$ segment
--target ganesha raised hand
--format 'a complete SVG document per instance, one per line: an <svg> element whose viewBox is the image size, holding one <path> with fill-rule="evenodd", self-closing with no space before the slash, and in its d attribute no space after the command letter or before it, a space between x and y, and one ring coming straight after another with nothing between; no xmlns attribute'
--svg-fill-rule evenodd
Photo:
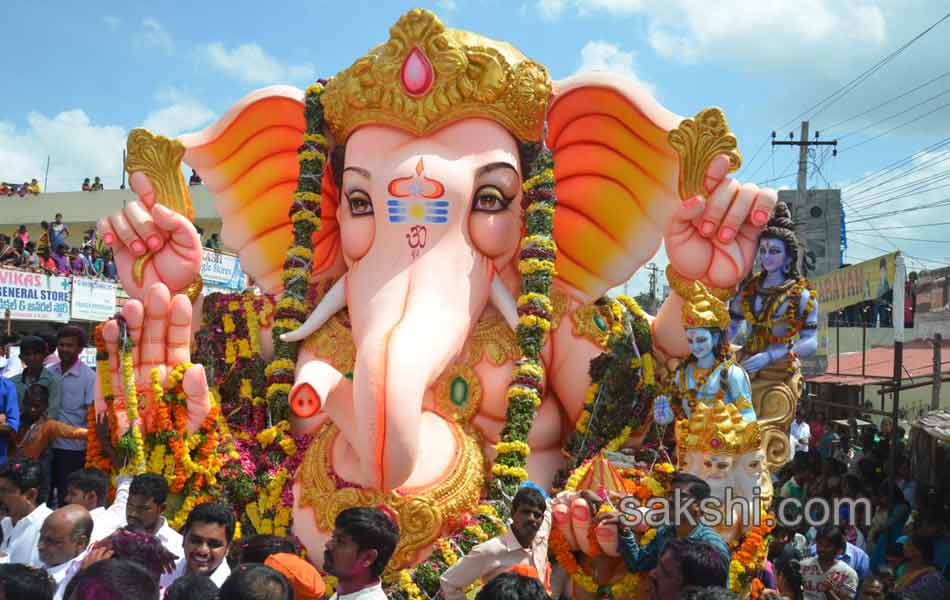
<svg viewBox="0 0 950 600"><path fill-rule="evenodd" d="M113 319L103 324L102 335L109 358L107 374L98 369L95 401L97 415L103 415L109 408L103 392L102 377L109 377L107 386L112 392L112 405L120 435L128 429L126 385L134 378L139 417L144 433L156 430L153 392L151 383L153 369L157 373L159 381L166 387L168 376L175 367L190 362L190 351L192 304L185 295L171 296L167 287L161 283L154 283L147 291L144 304L137 299L130 299L119 313L124 322L121 327L119 320ZM194 365L184 371L181 382L188 409L188 432L196 431L211 410L210 394L202 365ZM131 354L131 370L122 362L126 354Z"/></svg>
<svg viewBox="0 0 950 600"><path fill-rule="evenodd" d="M758 237L767 224L777 201L776 191L749 183L743 184L728 176L730 164L728 155L719 155L711 161L706 171L704 186L706 196L698 195L686 199L673 216L667 228L665 239L666 250L671 264L677 273L688 280L700 280L708 287L734 290L749 271L754 261Z"/></svg>
<svg viewBox="0 0 950 600"><path fill-rule="evenodd" d="M130 178L130 184L138 198L98 223L98 231L104 243L112 248L121 284L132 298L142 299L153 284L161 283L174 292L181 292L191 285L200 271L202 259L201 241L195 227L189 219L157 201L155 188L147 175L136 171ZM141 273L136 273L136 261L140 262Z"/></svg>

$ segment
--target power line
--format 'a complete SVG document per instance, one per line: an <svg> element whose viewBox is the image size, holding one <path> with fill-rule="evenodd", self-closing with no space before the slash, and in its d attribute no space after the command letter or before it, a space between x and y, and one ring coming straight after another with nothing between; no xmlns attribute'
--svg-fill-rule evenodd
<svg viewBox="0 0 950 600"><path fill-rule="evenodd" d="M950 18L949 12L894 51L879 61L831 94L797 115L778 128L782 129L808 115L813 118L837 102L852 91L912 45L944 21Z"/></svg>
<svg viewBox="0 0 950 600"><path fill-rule="evenodd" d="M850 223L854 223L873 220L910 212L914 212L944 206L950 204L950 198L914 207L883 213L874 214L869 216L864 216L858 219L854 219L848 222Z"/></svg>
<svg viewBox="0 0 950 600"><path fill-rule="evenodd" d="M950 239L937 240L933 239L925 239L913 238L901 237L889 236L889 239L903 241L919 242L934 243L943 243L945 244L950 243ZM861 233L852 231L849 233L856 235L863 235L867 236L873 234L867 233Z"/></svg>
<svg viewBox="0 0 950 600"><path fill-rule="evenodd" d="M947 89L905 109L899 112L869 124L861 128L849 132L837 138L841 140L875 127L883 123L907 113L916 108L932 101L940 97L950 93L950 89Z"/></svg>
<svg viewBox="0 0 950 600"><path fill-rule="evenodd" d="M872 107L862 112L837 122L827 127L823 128L823 131L830 130L855 120L878 109L890 104L897 100L907 96L920 89L921 89L938 80L945 77L950 76L950 70L937 76L905 92L886 101Z"/></svg>
<svg viewBox="0 0 950 600"><path fill-rule="evenodd" d="M839 152L844 152L864 145L880 138L896 130L904 127L920 120L945 108L950 107L950 103L946 103L928 112L894 127L868 139L844 148Z"/></svg>
<svg viewBox="0 0 950 600"><path fill-rule="evenodd" d="M920 227L929 227L950 225L950 221L945 222L925 223L908 225L890 226L868 229L859 229L849 230L849 233L870 232L876 232L880 230L907 229L914 229Z"/></svg>
<svg viewBox="0 0 950 600"><path fill-rule="evenodd" d="M904 178L914 173L942 162L950 158L950 150L945 150L922 162L882 181L877 182L874 187L865 187L853 193L848 194L851 200L870 194L873 195L878 193L881 189L885 185ZM851 190L850 186L846 189Z"/></svg>
<svg viewBox="0 0 950 600"><path fill-rule="evenodd" d="M844 186L846 190L853 189L860 189L871 184L872 181L893 171L921 156L945 146L950 145L950 136L917 151L908 156L887 165L876 171L862 177Z"/></svg>

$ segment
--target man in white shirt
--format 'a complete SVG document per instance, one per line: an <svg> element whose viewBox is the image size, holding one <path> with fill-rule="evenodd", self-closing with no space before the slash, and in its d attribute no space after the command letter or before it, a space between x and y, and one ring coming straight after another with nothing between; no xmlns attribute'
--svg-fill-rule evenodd
<svg viewBox="0 0 950 600"><path fill-rule="evenodd" d="M109 508L105 506L108 498L109 478L104 472L96 468L85 468L74 472L67 479L65 501L69 504L75 504L84 507L93 519L94 525L90 543L94 543L107 537L125 524L126 506L132 477L122 476L117 478L115 500Z"/></svg>
<svg viewBox="0 0 950 600"><path fill-rule="evenodd" d="M184 556L177 561L174 572L163 576L159 587L165 589L177 579L187 574L207 576L219 588L231 573L226 559L235 530L235 520L232 511L223 505L216 503L204 503L196 506L189 514L183 529L183 546Z"/></svg>
<svg viewBox="0 0 950 600"><path fill-rule="evenodd" d="M808 452L810 439L810 428L808 424L804 419L803 411L799 410L796 414L795 418L791 424L789 436L790 440L789 446L790 448L790 459L793 459L796 452Z"/></svg>
<svg viewBox="0 0 950 600"><path fill-rule="evenodd" d="M6 509L7 515L0 522L3 538L0 548L0 562L23 564L37 568L42 564L38 554L37 545L43 523L51 511L44 502L42 495L45 487L44 473L40 462L26 459L15 459L0 468L0 505Z"/></svg>
<svg viewBox="0 0 950 600"><path fill-rule="evenodd" d="M338 586L330 600L387 600L382 588L380 578L398 543L399 533L395 524L383 511L373 508L350 508L343 511L337 516L332 536L325 546L323 561L323 571L338 578Z"/></svg>
<svg viewBox="0 0 950 600"><path fill-rule="evenodd" d="M512 502L512 524L508 531L501 535L478 545L441 576L441 590L446 600L465 600L465 589L480 578L484 583L518 565L529 567L544 586L549 580L548 575L547 547L551 524L551 512L541 491L531 483L518 490Z"/></svg>
<svg viewBox="0 0 950 600"><path fill-rule="evenodd" d="M129 528L146 532L158 538L166 549L178 558L182 558L184 554L183 549L182 536L169 526L163 515L166 507L166 501L169 490L167 482L163 476L153 473L145 473L135 477L131 482L126 507L126 522Z"/></svg>
<svg viewBox="0 0 950 600"><path fill-rule="evenodd" d="M73 575L78 571L89 545L94 526L92 517L84 507L77 505L67 505L51 513L43 523L38 543L38 553L43 565L57 586L54 600L62 600L65 589Z"/></svg>
<svg viewBox="0 0 950 600"><path fill-rule="evenodd" d="M854 569L838 558L846 552L847 544L844 536L839 528L833 525L824 526L818 533L816 542L817 556L801 560L800 565L803 582L803 596L805 600L850 600L856 596L858 588L858 576Z"/></svg>

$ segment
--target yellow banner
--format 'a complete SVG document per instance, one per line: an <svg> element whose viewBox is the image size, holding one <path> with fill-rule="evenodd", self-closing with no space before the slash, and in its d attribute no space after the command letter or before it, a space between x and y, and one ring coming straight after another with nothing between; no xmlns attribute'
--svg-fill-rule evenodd
<svg viewBox="0 0 950 600"><path fill-rule="evenodd" d="M820 312L817 356L828 356L829 346L828 314L862 302L879 299L892 290L895 277L896 252L854 265L836 270L811 280L811 284L817 291L819 300Z"/></svg>
<svg viewBox="0 0 950 600"><path fill-rule="evenodd" d="M895 276L895 261L898 252L893 253L847 267L841 268L811 280L812 285L817 291L820 304L820 313L827 314L863 302L879 299L892 290Z"/></svg>

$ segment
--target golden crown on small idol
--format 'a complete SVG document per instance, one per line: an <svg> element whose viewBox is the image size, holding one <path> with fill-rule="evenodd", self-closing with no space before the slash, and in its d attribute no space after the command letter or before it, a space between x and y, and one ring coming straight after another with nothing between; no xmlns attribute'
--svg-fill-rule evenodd
<svg viewBox="0 0 950 600"><path fill-rule="evenodd" d="M687 328L716 328L724 330L728 327L730 320L728 309L725 303L712 295L702 282L693 280L687 291L682 310L682 317L683 325Z"/></svg>
<svg viewBox="0 0 950 600"><path fill-rule="evenodd" d="M740 455L761 449L762 435L758 422L745 420L737 407L731 403L727 404L718 399L712 403L698 402L690 418L678 421L676 425L677 448L681 456L688 452L697 451L710 454Z"/></svg>
<svg viewBox="0 0 950 600"><path fill-rule="evenodd" d="M432 13L423 9L413 9L402 16L390 30L390 38L330 80L321 99L329 128L336 141L342 143L359 126L369 124L389 125L417 135L423 135L463 118L482 117L496 121L522 141L537 142L542 138L548 101L554 87L545 67L528 59L512 45L462 30L449 29Z"/></svg>

